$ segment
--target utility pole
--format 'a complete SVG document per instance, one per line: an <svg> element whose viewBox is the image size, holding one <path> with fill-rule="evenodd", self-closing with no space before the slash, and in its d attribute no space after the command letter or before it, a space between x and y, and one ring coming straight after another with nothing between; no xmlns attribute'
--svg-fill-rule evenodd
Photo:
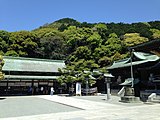
<svg viewBox="0 0 160 120"><path fill-rule="evenodd" d="M133 69L132 59L133 55L134 49L131 49L131 55L130 59L131 65L131 73L132 85L131 87L133 88L134 86L134 82Z"/></svg>

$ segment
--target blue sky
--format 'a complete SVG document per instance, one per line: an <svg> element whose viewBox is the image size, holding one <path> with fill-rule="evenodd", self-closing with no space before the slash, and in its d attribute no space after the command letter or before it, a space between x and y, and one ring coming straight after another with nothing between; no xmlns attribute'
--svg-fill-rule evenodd
<svg viewBox="0 0 160 120"><path fill-rule="evenodd" d="M109 23L112 22L118 23L121 22L125 23L146 22L160 20L160 0L0 0L0 30L5 30L10 32L14 31L25 30L32 30L47 23L49 23L53 22L62 18L66 18L67 17L72 18L80 22L96 23L101 22Z"/></svg>

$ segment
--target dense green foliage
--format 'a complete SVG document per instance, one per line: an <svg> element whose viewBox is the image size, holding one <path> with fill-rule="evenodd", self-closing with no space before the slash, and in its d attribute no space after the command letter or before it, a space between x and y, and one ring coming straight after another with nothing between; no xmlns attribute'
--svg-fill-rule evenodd
<svg viewBox="0 0 160 120"><path fill-rule="evenodd" d="M71 79L75 79L75 75L78 71L78 74L82 74L84 70L91 71L94 69L100 69L106 67L111 64L115 60L121 59L128 56L128 52L127 47L135 45L156 39L160 39L160 21L143 22L129 24L121 23L95 23L93 24L85 22L81 23L73 19L68 18L64 18L54 22L50 24L46 24L34 30L30 31L26 31L8 32L0 29L0 54L8 56L19 56L30 57L35 58L33 57L48 59L54 59L65 60L67 65L64 71L60 71L65 75L69 73L69 76L65 77L69 82Z"/></svg>
<svg viewBox="0 0 160 120"><path fill-rule="evenodd" d="M4 74L2 72L2 68L4 64L4 61L2 56L0 54L0 80L4 79Z"/></svg>

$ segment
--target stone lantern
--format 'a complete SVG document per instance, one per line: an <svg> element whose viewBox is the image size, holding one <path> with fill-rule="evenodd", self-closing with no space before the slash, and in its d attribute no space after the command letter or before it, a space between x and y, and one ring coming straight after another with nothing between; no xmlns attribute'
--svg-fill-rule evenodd
<svg viewBox="0 0 160 120"><path fill-rule="evenodd" d="M133 78L128 78L127 80L126 78L124 82L119 85L122 85L123 86L122 89L124 93L123 97L122 95L121 98L120 102L132 103L135 102L140 102L140 98L139 97L135 97L134 92L134 88L131 86L134 84L136 84L140 81L136 80L131 79Z"/></svg>
<svg viewBox="0 0 160 120"><path fill-rule="evenodd" d="M110 90L110 86L111 78L115 77L110 74L104 74L106 86L107 94L107 99L105 100L109 100L111 95Z"/></svg>

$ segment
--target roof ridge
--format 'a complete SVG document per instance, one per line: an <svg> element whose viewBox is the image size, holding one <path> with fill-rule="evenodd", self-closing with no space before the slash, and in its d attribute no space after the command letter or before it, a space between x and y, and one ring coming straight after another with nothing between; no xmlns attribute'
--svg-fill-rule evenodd
<svg viewBox="0 0 160 120"><path fill-rule="evenodd" d="M64 63L65 60L58 60L46 59L34 58L20 57L4 56L3 55L3 59L9 59L22 60L26 60L39 61L52 62L57 62Z"/></svg>

